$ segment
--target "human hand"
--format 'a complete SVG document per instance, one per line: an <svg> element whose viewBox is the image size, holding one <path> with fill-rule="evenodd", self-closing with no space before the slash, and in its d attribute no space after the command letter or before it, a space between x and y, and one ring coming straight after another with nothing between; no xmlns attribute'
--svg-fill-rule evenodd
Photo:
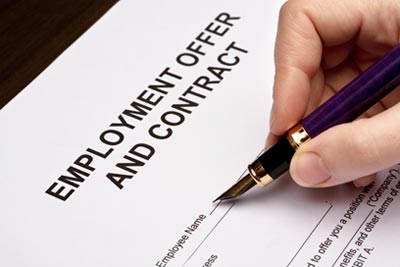
<svg viewBox="0 0 400 267"><path fill-rule="evenodd" d="M271 113L269 142L276 136L281 136L291 127L339 90L392 48L400 43L400 0L359 0L355 1L341 0L289 0L281 9L275 52L275 61L276 71L273 96L274 102ZM331 128L301 146L295 154L291 162L290 174L299 185L311 187L327 187L352 181L359 186L367 185L372 181L378 171L400 162L400 90L398 88L369 110L358 120Z"/></svg>

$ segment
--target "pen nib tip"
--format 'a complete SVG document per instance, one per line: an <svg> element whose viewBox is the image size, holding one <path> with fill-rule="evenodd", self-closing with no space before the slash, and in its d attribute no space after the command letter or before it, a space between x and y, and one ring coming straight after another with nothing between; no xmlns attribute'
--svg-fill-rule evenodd
<svg viewBox="0 0 400 267"><path fill-rule="evenodd" d="M213 199L213 203L217 202L218 201L222 201L230 199L234 197L235 196L226 195L225 193L219 196L219 197L214 200Z"/></svg>
<svg viewBox="0 0 400 267"><path fill-rule="evenodd" d="M255 185L257 184L249 174L248 174L242 178L236 183L232 186L226 191L213 201L213 203L217 202L218 201L222 201L230 199L237 197L241 195L245 192L247 191Z"/></svg>

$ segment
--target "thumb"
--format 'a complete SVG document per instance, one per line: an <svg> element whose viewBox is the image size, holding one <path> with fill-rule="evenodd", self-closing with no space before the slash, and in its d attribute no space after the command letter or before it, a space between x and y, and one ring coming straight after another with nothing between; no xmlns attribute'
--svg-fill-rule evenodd
<svg viewBox="0 0 400 267"><path fill-rule="evenodd" d="M327 187L345 183L356 179L362 177L368 176L400 162L400 102L391 108L371 118L358 120L354 122L340 125L327 130L303 145L298 150L295 154L291 162L290 171L292 177L299 185L309 187Z"/></svg>

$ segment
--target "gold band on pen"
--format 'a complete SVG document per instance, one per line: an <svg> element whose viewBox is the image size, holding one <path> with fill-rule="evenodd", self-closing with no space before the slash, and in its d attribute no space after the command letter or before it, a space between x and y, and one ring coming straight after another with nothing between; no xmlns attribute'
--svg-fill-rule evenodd
<svg viewBox="0 0 400 267"><path fill-rule="evenodd" d="M273 180L270 175L266 172L264 168L258 160L257 160L248 166L248 170L250 175L257 184L263 187L267 186L267 185L273 181Z"/></svg>
<svg viewBox="0 0 400 267"><path fill-rule="evenodd" d="M297 150L299 146L305 143L311 139L307 132L306 131L301 124L298 124L287 131L286 137L289 142L294 149Z"/></svg>
<svg viewBox="0 0 400 267"><path fill-rule="evenodd" d="M269 175L261 164L257 159L256 161L252 163L248 166L248 170L250 175L257 184L264 187L271 183L274 179ZM288 131L286 137L292 147L297 151L298 147L311 139L305 129L299 124L297 124Z"/></svg>

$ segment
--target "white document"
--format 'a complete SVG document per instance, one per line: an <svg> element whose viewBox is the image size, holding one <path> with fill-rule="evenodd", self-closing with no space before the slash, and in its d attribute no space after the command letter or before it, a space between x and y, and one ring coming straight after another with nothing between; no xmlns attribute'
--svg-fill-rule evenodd
<svg viewBox="0 0 400 267"><path fill-rule="evenodd" d="M216 205L211 202L237 180L263 147L268 125L273 79L273 52L279 9L283 1L261 1L124 1L118 3L0 112L0 212L0 266L14 267L25 266L165 266L330 266L353 267L398 265L399 219L400 164L381 173L378 182L366 189L356 189L349 185L328 189L315 190L299 188L289 177L283 177L267 189L256 188L239 200Z"/></svg>

